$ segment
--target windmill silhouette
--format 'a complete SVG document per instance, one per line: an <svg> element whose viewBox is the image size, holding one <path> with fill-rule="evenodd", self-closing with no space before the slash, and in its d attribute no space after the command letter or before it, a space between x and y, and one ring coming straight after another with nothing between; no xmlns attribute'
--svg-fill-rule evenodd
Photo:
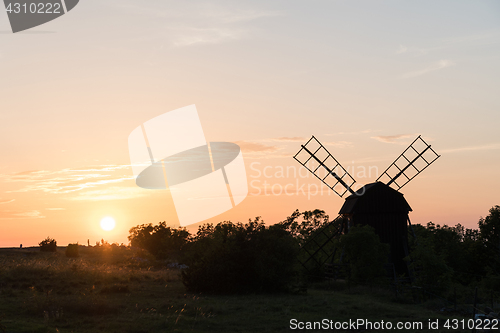
<svg viewBox="0 0 500 333"><path fill-rule="evenodd" d="M368 225L372 226L382 242L389 244L391 249L389 261L395 274L410 274L407 265L403 258L409 255L408 246L408 226L412 229L408 213L412 210L400 190L404 186L440 157L419 135L378 178L374 183L367 184L355 191L353 187L356 181L313 135L301 148L293 158L314 175L339 196L343 197L346 193L350 193L340 210L338 217L318 230L303 244L301 249L305 255L301 261L302 265L307 268L322 266L326 264L332 265L337 249L332 246L334 239L340 235L348 232L349 228L356 225Z"/></svg>

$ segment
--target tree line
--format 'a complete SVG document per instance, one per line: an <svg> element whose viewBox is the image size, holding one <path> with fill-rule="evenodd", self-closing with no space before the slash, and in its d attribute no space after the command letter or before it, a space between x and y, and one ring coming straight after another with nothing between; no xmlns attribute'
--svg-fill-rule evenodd
<svg viewBox="0 0 500 333"><path fill-rule="evenodd" d="M416 237L409 237L412 250L408 259L415 270L417 282L436 291L445 291L452 286L479 286L491 290L500 290L500 205L491 208L487 217L478 219L478 229L469 229L459 224L452 227L446 225L440 226L430 222L425 226L419 225L412 226Z"/></svg>
<svg viewBox="0 0 500 333"><path fill-rule="evenodd" d="M222 222L216 225L208 224L200 226L196 234L192 235L184 228L170 228L164 221L157 225L143 224L130 229L129 239L131 246L146 250L158 259L182 263L189 267L183 271L183 280L187 288L194 291L229 292L281 291L303 278L297 258L301 255L300 248L316 231L330 222L329 216L322 210L300 212L297 210L281 222L268 226L259 218L243 223ZM431 287L437 290L443 290L454 284L466 286L480 284L489 289L500 290L500 205L490 208L488 216L479 220L477 229L468 229L459 224L453 227L436 225L430 221L427 225L413 225L413 236L409 237L411 251L407 260L415 276L414 283ZM379 240L373 229L368 226L358 226L339 238L333 245L341 248L346 262L350 267L350 281L355 282L366 282L384 277L383 263L387 262L389 248Z"/></svg>
<svg viewBox="0 0 500 333"><path fill-rule="evenodd" d="M317 235L317 231L330 224L329 216L322 210L300 212L297 210L283 221L269 226L258 217L245 223L221 222L216 225L206 224L200 226L195 234L191 234L184 228L171 228L164 221L156 225L144 224L131 228L128 237L131 247L145 250L156 259L187 266L182 272L183 282L189 290L197 292L234 293L257 292L275 292L288 290L291 286L311 277L306 276L299 259L311 254L303 251L303 245ZM481 286L490 290L500 290L500 205L491 208L487 217L478 219L478 229L468 229L459 224L453 227L436 225L430 222L425 225L413 225L409 236L410 254L406 259L414 278L413 283L436 292L445 292L455 286ZM337 256L341 253L350 273L347 280L356 283L370 283L384 280L386 273L383 267L389 257L389 245L381 243L373 228L366 226L354 226L349 232L337 238L330 247L323 248L326 255L337 248ZM48 237L39 244L42 251L55 251L57 247L55 240ZM78 256L78 244L70 244L65 251L68 257ZM316 276L324 276L323 267L317 267Z"/></svg>

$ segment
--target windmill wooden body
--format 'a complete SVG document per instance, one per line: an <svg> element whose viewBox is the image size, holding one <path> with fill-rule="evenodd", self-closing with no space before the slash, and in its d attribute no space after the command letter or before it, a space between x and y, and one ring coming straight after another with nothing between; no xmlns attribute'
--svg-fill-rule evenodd
<svg viewBox="0 0 500 333"><path fill-rule="evenodd" d="M331 223L348 220L348 227L339 228L335 236L348 232L349 228L355 225L368 225L372 226L382 242L389 244L391 249L389 261L393 266L395 272L399 274L408 274L407 263L402 259L408 255L408 228L411 224L409 214L412 210L404 196L399 190L431 164L440 156L419 135L409 146L381 175L374 183L367 184L356 191L352 190L356 181L314 136L298 151L294 158L332 190L341 197L350 192L339 212L340 216ZM318 245L316 251L307 251L312 256L324 248L332 241L333 237ZM314 258L309 258L304 261L314 260L321 265L328 262L324 259L320 262ZM333 260L335 254L331 253L326 259ZM332 226L325 226L326 229Z"/></svg>

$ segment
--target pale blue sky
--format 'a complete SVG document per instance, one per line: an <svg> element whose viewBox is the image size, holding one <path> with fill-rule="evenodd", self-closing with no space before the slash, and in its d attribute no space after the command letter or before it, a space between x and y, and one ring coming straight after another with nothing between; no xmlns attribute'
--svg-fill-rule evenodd
<svg viewBox="0 0 500 333"><path fill-rule="evenodd" d="M49 206L63 209L69 215L94 209L91 202L76 207L70 197L45 192L11 192L23 188L23 183L7 181L12 174L30 170L43 170L52 172L95 165L124 165L128 163L127 136L137 125L164 112L196 103L208 140L240 142L249 163L254 159L270 165L295 165L292 156L300 145L300 141L275 140L284 137L308 138L313 134L330 145L332 153L344 164L375 165L382 170L420 133L444 156L403 191L415 211L412 215L418 224L430 221L475 225L477 218L498 202L500 155L500 93L500 1L176 1L82 0L75 9L58 19L22 33L12 34L5 11L0 11L0 153L3 159L0 168L0 213L6 221L22 215L24 224L62 220L61 210L44 211ZM334 216L344 200L332 197L312 200L280 198L249 198L247 206L222 217L242 220L260 214L271 223L295 209L322 208ZM165 219L160 211L149 222ZM392 143L382 137L402 135ZM134 182L128 181L122 184L132 190ZM131 218L127 227L137 224L137 219ZM33 221L24 217L45 216ZM126 171L115 177L126 177Z"/></svg>

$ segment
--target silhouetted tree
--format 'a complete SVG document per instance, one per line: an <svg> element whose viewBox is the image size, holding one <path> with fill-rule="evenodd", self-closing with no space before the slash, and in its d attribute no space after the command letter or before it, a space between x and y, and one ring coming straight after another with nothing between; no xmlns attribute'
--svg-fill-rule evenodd
<svg viewBox="0 0 500 333"><path fill-rule="evenodd" d="M56 240L49 237L48 237L39 243L40 249L43 252L56 252L57 250L57 244Z"/></svg>
<svg viewBox="0 0 500 333"><path fill-rule="evenodd" d="M74 244L68 244L67 248L66 246L65 255L68 257L73 257L71 258L78 257L79 255L79 247L78 243Z"/></svg>
<svg viewBox="0 0 500 333"><path fill-rule="evenodd" d="M188 241L190 234L185 228L180 228L176 229L168 227L165 222L161 222L157 225L145 224L134 227L130 229L128 238L132 246L146 250L158 259L163 259L180 260L182 249Z"/></svg>
<svg viewBox="0 0 500 333"><path fill-rule="evenodd" d="M413 228L417 236L417 242L412 238L410 243L412 249L410 256L417 274L417 283L431 285L436 291L446 289L444 288L452 282L464 285L476 284L486 275L488 263L488 259L485 252L485 248L479 236L479 231L475 229L467 229L458 223L455 227L450 227L446 225L442 226L429 222L426 227L416 224Z"/></svg>
<svg viewBox="0 0 500 333"><path fill-rule="evenodd" d="M418 240L413 246L410 255L412 262L410 266L413 271L415 272L416 284L433 292L439 292L444 291L449 287L451 280L453 271L447 264L445 260L445 255L439 253L435 247L432 231L434 230L433 225L428 224L427 230L423 227L419 225L415 226L415 230L417 234ZM428 237L419 237L419 235L429 232ZM429 225L432 228L429 231Z"/></svg>
<svg viewBox="0 0 500 333"><path fill-rule="evenodd" d="M325 269L322 263L327 261L331 255L335 252L335 243L332 239L338 231L336 226L330 224L329 216L323 210L315 209L316 210L300 212L296 210L283 221L279 223L284 229L288 231L300 246L302 250L298 253L298 260L305 265L304 270L308 280L315 280L322 279L325 273ZM314 260L310 260L314 252Z"/></svg>
<svg viewBox="0 0 500 333"><path fill-rule="evenodd" d="M486 255L490 261L489 266L494 270L496 274L500 274L500 206L497 205L489 210L489 215L485 218L480 218L478 223L479 227L479 236L486 250Z"/></svg>
<svg viewBox="0 0 500 333"><path fill-rule="evenodd" d="M293 237L300 241L307 239L312 233L320 228L324 225L329 222L329 216L322 210L316 209L312 211L299 212L299 210L295 210L290 216L280 223Z"/></svg>
<svg viewBox="0 0 500 333"><path fill-rule="evenodd" d="M201 226L191 242L187 245L186 263L188 267L183 273L183 282L189 290L222 293L271 292L286 290L295 277L296 259L298 244L282 225L267 226L258 218L256 219L245 224L228 222L219 223L214 228L212 224Z"/></svg>
<svg viewBox="0 0 500 333"><path fill-rule="evenodd" d="M389 244L382 243L379 237L371 226L366 225L364 226L355 226L351 228L347 234L343 235L340 239L340 244L345 250L346 259L350 267L350 280L354 282L368 283L375 282L386 275L384 264L387 263L390 249Z"/></svg>

